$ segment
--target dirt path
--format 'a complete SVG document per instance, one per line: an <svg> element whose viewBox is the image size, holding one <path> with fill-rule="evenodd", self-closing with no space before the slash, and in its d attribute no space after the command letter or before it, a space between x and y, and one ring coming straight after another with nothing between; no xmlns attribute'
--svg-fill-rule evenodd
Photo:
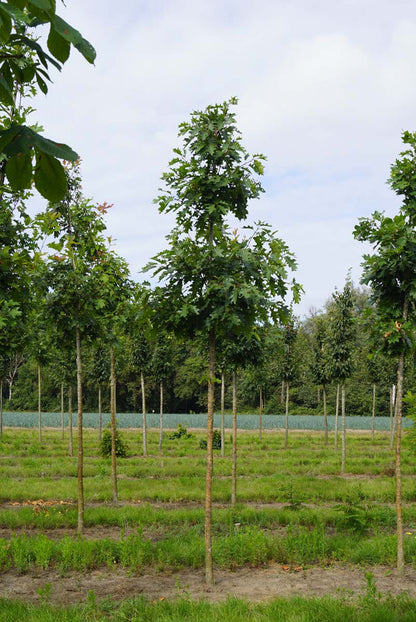
<svg viewBox="0 0 416 622"><path fill-rule="evenodd" d="M54 604L73 604L86 601L90 592L94 592L96 599L110 597L117 600L136 597L142 594L153 600L179 597L195 599L204 599L210 602L218 602L224 600L229 596L244 598L254 602L280 597L297 596L322 596L326 595L356 597L366 591L365 570L352 567L334 566L325 569L316 567L305 570L297 570L279 565L271 565L265 568L255 569L246 568L235 571L215 571L215 584L213 588L207 589L204 582L204 574L202 570L192 571L187 570L172 574L150 572L139 576L133 576L129 573L120 569L102 569L84 574L69 573L62 577L56 571L38 571L23 575L7 572L0 576L0 595L7 598L16 599L25 602L40 602L42 594L49 592L49 601ZM416 598L416 570L407 568L403 577L399 578L394 570L384 567L371 568L378 589L381 593L397 595L405 591L411 598Z"/></svg>

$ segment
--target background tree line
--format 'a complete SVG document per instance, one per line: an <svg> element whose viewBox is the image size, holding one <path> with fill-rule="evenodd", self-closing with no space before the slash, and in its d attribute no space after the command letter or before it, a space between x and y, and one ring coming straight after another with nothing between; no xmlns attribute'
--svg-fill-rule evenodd
<svg viewBox="0 0 416 622"><path fill-rule="evenodd" d="M148 335L141 334L141 343L147 412L160 412L160 377L164 377L164 412L191 413L206 412L207 404L206 388L207 366L201 344L195 339L180 340L172 334L163 334L163 339L149 331ZM395 383L395 365L387 357L373 356L369 342L365 313L369 306L368 292L362 288L353 288L354 307L353 312L355 334L352 346L352 372L346 383L347 414L371 416L373 400L373 385L376 385L376 416L389 416L393 387ZM239 372L239 412L258 412L261 390L264 415L285 413L285 380L288 358L284 343L284 327L268 325L263 329L260 340L262 356ZM296 320L296 334L290 359L290 414L323 414L323 389L316 372L317 327L322 326L330 328L330 310L334 303L331 298L322 311L313 311L303 320ZM12 356L3 359L3 404L7 410L36 410L38 406L38 381L36 357L29 347L19 347ZM126 331L116 348L117 394L117 409L121 412L142 412L142 392L137 340ZM100 387L102 410L110 411L110 367L104 350L89 342L84 348L84 362L85 382L83 397L84 410L94 412L98 410L98 392ZM54 343L51 335L42 371L42 389L41 406L43 411L60 411L61 404L62 352ZM328 415L335 415L337 384L328 374L326 397ZM225 410L232 411L232 372L225 369ZM405 376L405 390L415 391L414 359L407 361ZM71 383L75 386L75 358L69 365L66 392ZM216 406L219 410L221 386L218 382L216 388ZM221 363L217 363L217 378L221 376Z"/></svg>

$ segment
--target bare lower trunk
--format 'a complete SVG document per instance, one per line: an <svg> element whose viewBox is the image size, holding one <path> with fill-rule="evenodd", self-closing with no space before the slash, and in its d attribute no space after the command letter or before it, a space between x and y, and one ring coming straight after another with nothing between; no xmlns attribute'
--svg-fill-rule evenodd
<svg viewBox="0 0 416 622"><path fill-rule="evenodd" d="M159 436L159 452L162 452L163 430L163 413L164 393L163 380L161 380L160 383L160 415Z"/></svg>
<svg viewBox="0 0 416 622"><path fill-rule="evenodd" d="M263 394L262 387L260 387L259 398L259 439L261 442L262 438L262 422L263 402Z"/></svg>
<svg viewBox="0 0 416 622"><path fill-rule="evenodd" d="M99 439L101 442L102 436L102 393L101 384L99 384L98 387L98 401L99 421Z"/></svg>
<svg viewBox="0 0 416 622"><path fill-rule="evenodd" d="M336 450L338 447L338 427L339 405L339 398L340 386L338 382L337 384L336 395L335 415L335 419L334 440L334 446Z"/></svg>
<svg viewBox="0 0 416 622"><path fill-rule="evenodd" d="M394 444L394 440L396 425L396 386L393 384L391 388L391 392L390 393L391 397L390 410L390 448L392 451Z"/></svg>
<svg viewBox="0 0 416 622"><path fill-rule="evenodd" d="M41 401L41 368L39 364L38 364L37 368L38 386L38 434L39 442L42 443L42 422Z"/></svg>
<svg viewBox="0 0 416 622"><path fill-rule="evenodd" d="M114 360L114 351L112 347L110 350L110 397L111 419L111 454L112 476L113 504L117 505L118 501L117 478L116 446L116 390L115 392L116 382Z"/></svg>
<svg viewBox="0 0 416 622"><path fill-rule="evenodd" d="M346 451L346 438L345 415L345 381L342 381L341 388L341 407L342 429L342 434L341 438L342 442L341 468L341 475L345 475Z"/></svg>
<svg viewBox="0 0 416 622"><path fill-rule="evenodd" d="M372 411L371 432L371 437L373 441L374 439L374 433L375 421L376 401L376 385L377 384L373 383L372 388Z"/></svg>
<svg viewBox="0 0 416 622"><path fill-rule="evenodd" d="M214 584L213 571L212 548L212 490L213 468L213 430L214 408L215 370L215 331L211 330L209 334L209 370L208 393L207 433L207 455L206 478L205 505L204 539L205 549L205 574L206 584L210 586Z"/></svg>
<svg viewBox="0 0 416 622"><path fill-rule="evenodd" d="M146 411L145 390L145 386L144 375L141 371L141 382L142 404L142 421L143 443L143 456L147 457L147 432Z"/></svg>
<svg viewBox="0 0 416 622"><path fill-rule="evenodd" d="M281 387L281 391L280 402L282 406L284 404L285 388L285 382L286 381L282 380Z"/></svg>
<svg viewBox="0 0 416 622"><path fill-rule="evenodd" d="M222 370L221 379L221 457L224 457L225 453L225 418L224 413L225 407L224 409L225 399L225 380L224 373Z"/></svg>
<svg viewBox="0 0 416 622"><path fill-rule="evenodd" d="M72 457L73 455L73 428L72 405L72 388L71 384L68 388L68 407L69 429L69 456Z"/></svg>
<svg viewBox="0 0 416 622"><path fill-rule="evenodd" d="M61 406L61 437L63 441L64 439L64 432L65 428L64 423L64 385L62 381L61 384L60 388Z"/></svg>
<svg viewBox="0 0 416 622"><path fill-rule="evenodd" d="M323 405L324 417L324 427L325 445L329 444L328 443L328 431L327 410L327 400L326 389L326 385L323 385L322 388Z"/></svg>
<svg viewBox="0 0 416 622"><path fill-rule="evenodd" d="M397 389L395 415L396 425L396 463L395 467L396 481L396 510L397 532L397 570L400 577L403 573L404 569L403 534L402 509L402 487L401 464L401 444L402 422L402 407L403 387L404 365L404 351L402 351L399 357L397 375ZM405 323L408 317L408 301L406 297L404 301L403 317Z"/></svg>
<svg viewBox="0 0 416 622"><path fill-rule="evenodd" d="M3 380L1 377L0 382L0 436L4 435L3 434Z"/></svg>
<svg viewBox="0 0 416 622"><path fill-rule="evenodd" d="M232 378L232 409L233 429L232 452L232 480L231 503L233 508L236 504L236 498L237 476L237 392L236 388L237 380L237 376L235 371L233 371Z"/></svg>
<svg viewBox="0 0 416 622"><path fill-rule="evenodd" d="M403 539L402 506L402 500L401 461L401 441L402 419L402 393L403 381L404 359L404 353L401 353L399 360L397 378L397 390L395 416L396 420L396 448L395 452L396 456L395 472L396 478L396 514L397 536L397 568L399 575L403 574L404 566Z"/></svg>
<svg viewBox="0 0 416 622"><path fill-rule="evenodd" d="M289 418L289 394L290 390L289 386L289 382L286 382L286 396L285 417L285 434L284 449L287 449L288 443Z"/></svg>
<svg viewBox="0 0 416 622"><path fill-rule="evenodd" d="M84 528L84 497L83 474L83 420L82 397L82 368L81 345L80 333L78 328L76 328L76 352L77 374L77 401L78 415L77 419L78 437L78 468L77 472L78 486L78 516L77 533L82 536Z"/></svg>

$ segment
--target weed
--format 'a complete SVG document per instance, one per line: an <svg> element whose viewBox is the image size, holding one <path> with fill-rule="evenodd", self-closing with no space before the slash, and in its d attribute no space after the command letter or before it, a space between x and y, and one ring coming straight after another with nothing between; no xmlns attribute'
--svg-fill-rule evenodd
<svg viewBox="0 0 416 622"><path fill-rule="evenodd" d="M298 510L302 507L302 503L295 495L294 488L292 483L282 487L282 497L288 501L288 507L292 510Z"/></svg>
<svg viewBox="0 0 416 622"><path fill-rule="evenodd" d="M41 603L46 604L48 604L50 600L51 586L51 585L48 581L44 586L37 589L36 591L40 597Z"/></svg>
<svg viewBox="0 0 416 622"><path fill-rule="evenodd" d="M366 582L366 589L364 595L359 596L359 601L362 606L366 608L372 607L376 604L380 603L382 595L377 589L375 578L373 572L365 572L364 575Z"/></svg>
<svg viewBox="0 0 416 622"><path fill-rule="evenodd" d="M10 544L10 550L14 565L18 572L25 573L29 568L35 559L30 540L25 534L21 536L14 535L11 539Z"/></svg>
<svg viewBox="0 0 416 622"><path fill-rule="evenodd" d="M51 540L46 537L46 535L41 535L32 540L32 547L34 559L35 564L39 567L43 569L47 568L51 565L51 561L56 555L56 544Z"/></svg>
<svg viewBox="0 0 416 622"><path fill-rule="evenodd" d="M355 502L350 497L345 504L335 506L335 509L342 514L341 521L341 526L354 532L363 534L367 532L370 525L371 517L367 507Z"/></svg>

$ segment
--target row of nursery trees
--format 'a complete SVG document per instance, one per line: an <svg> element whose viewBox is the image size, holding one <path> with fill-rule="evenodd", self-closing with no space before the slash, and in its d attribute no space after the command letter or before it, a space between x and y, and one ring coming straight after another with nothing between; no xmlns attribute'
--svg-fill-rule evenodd
<svg viewBox="0 0 416 622"><path fill-rule="evenodd" d="M370 304L369 291L355 288L348 282L343 292L336 292L320 312L312 311L306 319L301 320L291 315L286 325L268 324L259 329L249 361L240 360L238 384L239 412L285 413L287 396L290 414L335 414L339 405L339 381L334 358L330 355L336 345L336 323L341 305L350 298L350 310L353 321L350 340L351 362L346 389L347 412L351 415L391 416L396 378L395 360L380 355L369 340L370 333L366 314ZM202 345L196 338L183 340L166 331L153 332L151 323L145 321L138 335L132 334L130 325L124 325L115 346L117 408L119 412L141 412L143 406L141 397L143 376L147 412L159 412L161 405L165 412L186 413L206 412L207 404L206 390L207 364ZM23 348L3 363L3 401L5 410L34 411L40 406L42 411L67 410L67 399L75 384L75 359L68 358L66 375L62 373L62 352L48 325L42 336L44 341L44 354L41 367L41 392L38 385L38 363L29 344L34 340L29 333L36 327L32 324L24 328L28 333L21 344ZM105 345L98 342L86 342L84 349L84 410L96 412L110 411L110 357ZM217 356L217 378L224 380L224 409L229 412L232 405L232 369ZM414 391L413 358L406 364L405 377L406 389ZM218 382L216 389L216 408L220 409L222 383ZM145 286L135 284L134 288L144 294Z"/></svg>
<svg viewBox="0 0 416 622"><path fill-rule="evenodd" d="M222 371L231 377L233 421L233 476L236 471L237 374L243 367L259 395L265 378L276 364L280 368L266 394L276 393L276 377L284 381L284 399L287 405L297 374L306 367L295 362L299 352L305 361L307 349L313 381L321 387L323 408L327 402L327 387L335 387L342 416L342 472L345 468L345 421L346 387L358 359L361 370L367 363L367 353L373 354L366 373L373 385L396 386L397 568L403 569L400 450L402 401L406 364L411 373L414 344L416 281L415 259L416 241L416 135L404 132L405 150L391 168L390 186L404 199L398 215L391 219L379 213L360 221L353 235L373 245L373 254L365 257L363 282L370 287L369 304L362 305L368 330L365 347L363 327L358 330L358 300L350 283L334 295L326 311L298 325L290 310L291 301L297 302L303 288L288 276L297 267L290 249L265 222L247 226L248 203L262 194L263 155L250 156L243 146L232 109L236 99L194 113L178 130L182 142L162 179L164 184L156 201L161 213L173 212L177 222L167 238L168 247L151 260L145 269L157 284L153 287L132 283L126 262L113 251L104 219L108 204L96 205L82 195L78 156L69 147L42 137L39 127L26 125L26 100L37 88L46 93L50 65L61 69L74 46L92 63L96 54L90 43L56 14L55 0L10 0L0 3L0 36L2 44L0 153L0 327L1 383L22 355L35 365L40 393L44 374L51 373L72 400L72 386L76 388L78 452L78 532L83 533L84 517L83 467L83 406L87 362L97 385L109 383L112 447L113 501L117 503L116 440L116 373L125 373L121 359L126 356L132 374L139 376L142 408L146 413L146 372L151 358L154 378L166 380L176 363L171 351L180 343L205 357L207 392L207 444L205 522L206 582L212 585L211 500L213 469L213 420L216 386ZM32 221L27 214L27 200L33 186L48 200L47 208ZM49 28L45 49L35 31L41 23ZM146 424L143 416L143 450L146 454ZM229 220L242 224L232 231ZM273 359L274 347L280 354Z"/></svg>

